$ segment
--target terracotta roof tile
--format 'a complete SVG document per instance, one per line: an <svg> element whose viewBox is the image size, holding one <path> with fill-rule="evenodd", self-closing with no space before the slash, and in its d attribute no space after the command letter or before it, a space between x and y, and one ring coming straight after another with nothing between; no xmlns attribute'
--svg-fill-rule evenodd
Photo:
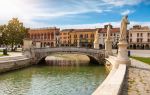
<svg viewBox="0 0 150 95"><path fill-rule="evenodd" d="M120 28L112 28L110 31L114 33L119 32L120 32ZM97 28L99 29L99 33L106 33L107 31L107 29L105 28Z"/></svg>

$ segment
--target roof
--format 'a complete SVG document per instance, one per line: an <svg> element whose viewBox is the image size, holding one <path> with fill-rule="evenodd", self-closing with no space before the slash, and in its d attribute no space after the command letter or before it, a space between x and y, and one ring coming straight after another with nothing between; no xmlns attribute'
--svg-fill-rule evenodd
<svg viewBox="0 0 150 95"><path fill-rule="evenodd" d="M59 32L95 32L97 30L95 29L65 29L61 31Z"/></svg>
<svg viewBox="0 0 150 95"><path fill-rule="evenodd" d="M111 33L113 33L120 32L120 28L114 28L110 29ZM105 28L97 28L100 30L97 32L102 33L106 33L107 31L107 29Z"/></svg>
<svg viewBox="0 0 150 95"><path fill-rule="evenodd" d="M142 31L143 30L150 31L150 28L147 26L134 25L131 29L130 27L130 30Z"/></svg>
<svg viewBox="0 0 150 95"><path fill-rule="evenodd" d="M42 28L32 28L28 30L55 30L60 28L54 27L44 27Z"/></svg>
<svg viewBox="0 0 150 95"><path fill-rule="evenodd" d="M70 32L74 30L75 29L64 29L59 32Z"/></svg>
<svg viewBox="0 0 150 95"><path fill-rule="evenodd" d="M97 30L95 29L75 29L71 32L95 32Z"/></svg>

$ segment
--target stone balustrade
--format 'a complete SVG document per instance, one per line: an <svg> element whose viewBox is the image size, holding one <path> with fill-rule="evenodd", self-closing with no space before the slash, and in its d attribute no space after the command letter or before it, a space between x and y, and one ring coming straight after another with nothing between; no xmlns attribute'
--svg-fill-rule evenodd
<svg viewBox="0 0 150 95"><path fill-rule="evenodd" d="M123 83L124 78L126 73L126 64L119 64L119 65L116 69L116 65L115 61L116 57L112 56L107 59L106 60L106 64L108 64L112 65L112 68L109 74L105 80L103 82L92 94L93 95L118 95L120 94Z"/></svg>

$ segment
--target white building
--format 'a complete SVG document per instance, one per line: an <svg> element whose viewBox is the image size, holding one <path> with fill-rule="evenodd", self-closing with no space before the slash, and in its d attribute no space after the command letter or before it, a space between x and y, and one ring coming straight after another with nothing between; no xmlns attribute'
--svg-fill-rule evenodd
<svg viewBox="0 0 150 95"><path fill-rule="evenodd" d="M120 29L121 28L113 28L112 24L111 27L111 31L110 29L112 41L112 46L113 48L117 48L117 44L119 39ZM99 40L100 44L99 42L100 48L104 48L105 44L105 40L107 36L107 26L109 25L105 25L104 28L99 28Z"/></svg>
<svg viewBox="0 0 150 95"><path fill-rule="evenodd" d="M147 26L141 27L143 26L138 25L134 25L136 26L132 26L134 27L130 29L129 30L128 38L129 37L128 39L129 43L129 47L132 49L150 49L150 28Z"/></svg>

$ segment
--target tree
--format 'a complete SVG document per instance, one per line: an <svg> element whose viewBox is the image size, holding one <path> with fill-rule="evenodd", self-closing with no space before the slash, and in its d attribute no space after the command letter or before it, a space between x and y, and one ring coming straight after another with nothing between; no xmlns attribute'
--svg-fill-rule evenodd
<svg viewBox="0 0 150 95"><path fill-rule="evenodd" d="M0 25L0 45L7 45L8 43L6 36L5 30L7 26L5 25Z"/></svg>
<svg viewBox="0 0 150 95"><path fill-rule="evenodd" d="M27 29L23 26L23 22L22 24L18 19L19 18L11 18L13 19L9 21L8 24L4 30L4 39L5 39L4 43L7 44L11 45L11 50L14 51L13 47L14 49L14 45L21 44L23 43L23 40L27 33Z"/></svg>

